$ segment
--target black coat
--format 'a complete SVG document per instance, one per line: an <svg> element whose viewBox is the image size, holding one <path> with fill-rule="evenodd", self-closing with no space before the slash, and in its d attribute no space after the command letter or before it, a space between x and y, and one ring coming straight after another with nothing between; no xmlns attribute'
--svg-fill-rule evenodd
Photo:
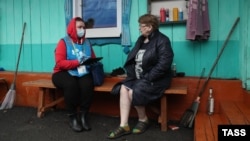
<svg viewBox="0 0 250 141"><path fill-rule="evenodd" d="M166 89L170 86L172 75L171 71L171 67L174 55L170 42L169 38L157 30L149 36L149 45L145 52L143 56L142 63L142 67L143 71L141 77L141 79L137 80L135 70L135 59L136 55L144 41L145 37L140 36L137 41L134 48L130 52L124 65L124 67L127 73L127 78L122 82L125 83L134 81L133 88L133 105L144 105L152 101L161 97L165 89Z"/></svg>

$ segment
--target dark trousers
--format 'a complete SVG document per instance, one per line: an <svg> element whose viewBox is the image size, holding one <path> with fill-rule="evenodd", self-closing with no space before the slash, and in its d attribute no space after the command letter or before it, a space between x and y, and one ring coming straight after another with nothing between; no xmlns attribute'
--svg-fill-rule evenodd
<svg viewBox="0 0 250 141"><path fill-rule="evenodd" d="M80 77L71 76L67 71L61 71L63 72L58 72L53 74L52 77L52 81L56 87L63 90L64 99L65 99L66 108L70 114L76 113L77 111L78 106L79 106L81 111L84 112L88 112L91 104L92 102L94 91L94 87L93 80L91 74L90 74Z"/></svg>

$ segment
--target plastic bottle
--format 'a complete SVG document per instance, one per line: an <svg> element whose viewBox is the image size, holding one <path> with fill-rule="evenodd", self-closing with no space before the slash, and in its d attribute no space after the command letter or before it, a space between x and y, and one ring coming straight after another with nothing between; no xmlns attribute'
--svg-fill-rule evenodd
<svg viewBox="0 0 250 141"><path fill-rule="evenodd" d="M173 63L172 68L172 73L173 77L176 77L177 73L176 65L177 64Z"/></svg>
<svg viewBox="0 0 250 141"><path fill-rule="evenodd" d="M179 9L178 17L179 19L177 20L182 21L183 21L183 11L180 7Z"/></svg>
<svg viewBox="0 0 250 141"><path fill-rule="evenodd" d="M163 8L161 8L160 11L160 22L163 22L161 23L166 22L166 10Z"/></svg>
<svg viewBox="0 0 250 141"><path fill-rule="evenodd" d="M178 16L179 18L178 14L179 12L178 8L173 8L173 21L178 21L179 20Z"/></svg>
<svg viewBox="0 0 250 141"><path fill-rule="evenodd" d="M208 115L212 115L214 112L214 103L213 90L211 87L209 90L208 104Z"/></svg>
<svg viewBox="0 0 250 141"><path fill-rule="evenodd" d="M169 16L169 10L170 9L166 8L166 22L170 21Z"/></svg>

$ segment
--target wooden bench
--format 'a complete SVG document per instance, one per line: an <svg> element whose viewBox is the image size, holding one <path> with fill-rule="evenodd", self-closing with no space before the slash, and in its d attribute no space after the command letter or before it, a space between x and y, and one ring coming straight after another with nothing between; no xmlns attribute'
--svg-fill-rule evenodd
<svg viewBox="0 0 250 141"><path fill-rule="evenodd" d="M34 87L38 88L39 90L37 116L40 118L44 116L44 112L48 109L56 105L64 100L64 98L62 97L58 98L54 98L51 103L45 104L45 96L51 93L52 91L57 92L56 89L51 80L45 79L41 79L39 80L23 82L23 86ZM167 95L170 94L175 94L186 95L187 93L187 87L185 86L171 86L171 88L167 89L164 94L160 101L161 101L160 107L160 111L158 121L161 125L161 130L163 131L167 131ZM97 92L110 92L115 83L125 78L113 77L106 77L104 83L102 86L96 86L94 90Z"/></svg>

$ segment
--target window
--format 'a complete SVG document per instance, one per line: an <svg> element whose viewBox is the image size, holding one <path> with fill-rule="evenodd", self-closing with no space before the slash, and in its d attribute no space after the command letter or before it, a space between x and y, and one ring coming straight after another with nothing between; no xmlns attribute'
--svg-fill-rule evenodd
<svg viewBox="0 0 250 141"><path fill-rule="evenodd" d="M83 18L88 24L87 23L88 29L87 27L86 37L89 38L111 37L120 37L121 33L121 0L74 0L73 3L73 17L78 16Z"/></svg>

